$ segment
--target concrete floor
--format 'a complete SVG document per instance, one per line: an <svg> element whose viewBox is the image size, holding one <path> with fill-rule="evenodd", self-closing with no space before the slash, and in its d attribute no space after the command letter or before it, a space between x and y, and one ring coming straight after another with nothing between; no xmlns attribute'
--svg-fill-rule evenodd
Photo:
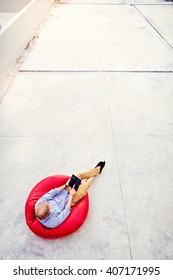
<svg viewBox="0 0 173 280"><path fill-rule="evenodd" d="M158 0L129 1L119 0L65 0L53 7L48 18L42 24L36 41L23 55L20 68L2 100L0 116L1 141L0 145L1 153L0 157L1 175L0 206L1 219L0 238L0 259L7 259L173 259L173 171L173 45L173 2ZM74 234L65 238L51 241L42 239L34 235L25 225L24 208L27 197L33 186L42 179L53 174L71 174L93 167L99 160L106 160L106 166L103 172L95 181L89 191L90 203L89 215L83 226Z"/></svg>

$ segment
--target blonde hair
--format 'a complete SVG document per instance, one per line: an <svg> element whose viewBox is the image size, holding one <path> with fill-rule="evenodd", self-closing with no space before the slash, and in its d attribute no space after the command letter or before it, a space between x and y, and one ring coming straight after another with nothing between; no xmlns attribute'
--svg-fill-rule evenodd
<svg viewBox="0 0 173 280"><path fill-rule="evenodd" d="M48 217L49 213L50 213L49 206L47 203L40 203L36 209L35 210L36 217L37 217L42 220L42 219L46 219L44 218Z"/></svg>

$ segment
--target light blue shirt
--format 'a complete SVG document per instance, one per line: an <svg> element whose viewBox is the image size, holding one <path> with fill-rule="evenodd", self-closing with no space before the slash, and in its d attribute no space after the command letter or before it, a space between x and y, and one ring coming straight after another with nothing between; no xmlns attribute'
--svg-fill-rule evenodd
<svg viewBox="0 0 173 280"><path fill-rule="evenodd" d="M41 203L48 202L50 205L50 213L48 217L42 220L41 220L38 218L37 218L40 222L42 224L46 227L49 228L54 228L61 224L69 215L71 211L71 207L67 206L68 198L69 198L69 194L65 189L61 191L58 190L58 188L55 188L48 192L44 195L36 202L35 207L35 208Z"/></svg>

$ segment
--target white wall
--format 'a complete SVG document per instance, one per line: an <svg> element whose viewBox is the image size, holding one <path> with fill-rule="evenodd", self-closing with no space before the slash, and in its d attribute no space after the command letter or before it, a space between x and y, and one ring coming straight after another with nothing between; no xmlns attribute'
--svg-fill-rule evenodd
<svg viewBox="0 0 173 280"><path fill-rule="evenodd" d="M0 12L18 12L32 0L0 0Z"/></svg>
<svg viewBox="0 0 173 280"><path fill-rule="evenodd" d="M55 0L32 0L25 8L18 13L9 26L7 25L4 29L0 29L0 84L9 73L15 63L17 58L22 54L22 52L32 38L36 29L42 20L45 14L51 6Z"/></svg>

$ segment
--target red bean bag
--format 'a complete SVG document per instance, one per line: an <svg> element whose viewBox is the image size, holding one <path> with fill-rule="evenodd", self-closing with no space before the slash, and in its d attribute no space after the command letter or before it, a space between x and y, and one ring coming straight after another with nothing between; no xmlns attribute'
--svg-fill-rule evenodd
<svg viewBox="0 0 173 280"><path fill-rule="evenodd" d="M72 207L72 211L65 221L57 227L52 229L47 228L40 223L35 216L34 206L38 199L47 192L56 187L60 187L61 185L65 184L70 177L65 175L54 175L56 176L51 176L44 179L35 186L30 193L25 206L25 214L26 222L31 231L37 235L43 238L52 239L60 238L68 235L76 231L84 222L86 218L88 213L89 205L88 192L83 199L79 201L76 205Z"/></svg>

